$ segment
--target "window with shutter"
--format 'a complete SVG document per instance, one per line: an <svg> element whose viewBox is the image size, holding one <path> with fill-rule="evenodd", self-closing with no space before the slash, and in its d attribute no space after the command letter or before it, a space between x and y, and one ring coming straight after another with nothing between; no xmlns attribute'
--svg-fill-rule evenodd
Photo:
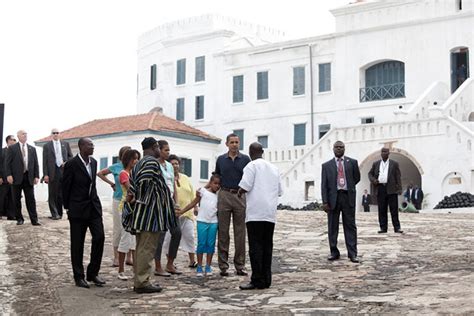
<svg viewBox="0 0 474 316"><path fill-rule="evenodd" d="M305 145L306 141L306 124L304 123L302 124L295 124L294 127L294 146L303 145Z"/></svg>
<svg viewBox="0 0 474 316"><path fill-rule="evenodd" d="M243 102L244 98L243 93L243 82L244 78L243 75L238 75L240 76L234 76L233 79L233 103L238 103Z"/></svg>
<svg viewBox="0 0 474 316"><path fill-rule="evenodd" d="M177 71L176 84L179 85L185 84L186 80L186 59L181 59L177 61Z"/></svg>
<svg viewBox="0 0 474 316"><path fill-rule="evenodd" d="M239 129L237 130L233 130L233 133L236 134L239 138L239 150L243 150L244 146L244 131L243 129Z"/></svg>
<svg viewBox="0 0 474 316"><path fill-rule="evenodd" d="M200 179L207 180L209 177L209 161L205 160L201 160L200 163Z"/></svg>
<svg viewBox="0 0 474 316"><path fill-rule="evenodd" d="M184 111L184 105L185 99L183 98L178 98L176 102L176 120L180 121L184 121L185 116Z"/></svg>
<svg viewBox="0 0 474 316"><path fill-rule="evenodd" d="M151 66L150 73L150 90L152 90L156 89L156 87L157 71L156 64L155 64Z"/></svg>
<svg viewBox="0 0 474 316"><path fill-rule="evenodd" d="M264 136L258 136L257 141L261 144L263 148L268 148L268 136L266 135Z"/></svg>
<svg viewBox="0 0 474 316"><path fill-rule="evenodd" d="M294 67L293 70L293 95L304 95L305 93L305 69L304 65L299 67Z"/></svg>
<svg viewBox="0 0 474 316"><path fill-rule="evenodd" d="M197 120L204 119L204 96L196 96L195 103L195 119Z"/></svg>
<svg viewBox="0 0 474 316"><path fill-rule="evenodd" d="M257 100L263 100L268 99L268 72L266 71L264 72L258 72L257 75Z"/></svg>
<svg viewBox="0 0 474 316"><path fill-rule="evenodd" d="M195 82L205 81L205 56L195 57Z"/></svg>
<svg viewBox="0 0 474 316"><path fill-rule="evenodd" d="M192 177L192 159L186 158L181 158L181 164L182 164L181 168L183 173L189 177Z"/></svg>

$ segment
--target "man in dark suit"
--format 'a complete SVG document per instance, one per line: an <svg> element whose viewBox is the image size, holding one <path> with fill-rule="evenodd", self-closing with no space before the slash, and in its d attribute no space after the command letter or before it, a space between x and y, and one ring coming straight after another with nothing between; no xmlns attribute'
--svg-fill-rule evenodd
<svg viewBox="0 0 474 316"><path fill-rule="evenodd" d="M367 189L364 190L364 195L362 197L362 205L365 213L366 212L370 212L370 208L371 198L370 193L369 195Z"/></svg>
<svg viewBox="0 0 474 316"><path fill-rule="evenodd" d="M424 198L424 194L421 188L417 185L415 185L413 190L412 197L412 201L414 205L417 210L421 210L422 206L423 198Z"/></svg>
<svg viewBox="0 0 474 316"><path fill-rule="evenodd" d="M61 219L63 214L62 201L62 192L60 182L61 184L64 163L72 158L72 152L69 143L60 140L60 137L58 129L52 129L52 140L46 143L43 147L43 172L44 182L48 184L48 201L52 219L55 220Z"/></svg>
<svg viewBox="0 0 474 316"><path fill-rule="evenodd" d="M8 135L6 138L6 147L0 151L0 216L6 216L8 220L15 220L16 214L13 203L13 198L12 193L11 186L8 182L5 172L5 164L6 152L10 146L15 144L16 140L14 135Z"/></svg>
<svg viewBox="0 0 474 316"><path fill-rule="evenodd" d="M345 146L343 142L339 141L334 143L333 149L335 157L322 165L321 190L323 205L323 210L328 214L328 233L330 250L329 261L340 259L340 254L337 245L340 212L342 212L343 226L346 245L350 261L357 263L359 262L357 255L357 228L355 222L355 213L356 185L360 180L360 173L357 160L344 156Z"/></svg>
<svg viewBox="0 0 474 316"><path fill-rule="evenodd" d="M91 139L87 138L81 138L78 143L80 153L65 164L62 183L64 208L67 210L68 218L70 223L71 257L73 272L76 286L80 287L89 288L89 284L85 281L83 262L84 242L87 229L88 227L92 236L92 240L90 262L87 268L87 281L91 281L98 286L102 286L105 282L98 275L100 269L104 245L104 230L102 218L102 209L100 200L97 194L96 185L97 161L91 157L94 150L94 146Z"/></svg>
<svg viewBox="0 0 474 316"><path fill-rule="evenodd" d="M39 181L39 168L36 150L34 147L26 143L27 139L27 132L21 129L17 134L19 142L9 147L10 148L6 151L5 166L5 173L8 182L12 187L12 191L14 206L16 214L17 225L22 225L24 221L21 210L21 192L23 191L25 197L27 210L29 214L32 225L37 226L42 225L38 222L38 218L36 210L36 203L34 193L34 187Z"/></svg>
<svg viewBox="0 0 474 316"><path fill-rule="evenodd" d="M400 225L398 212L398 195L402 193L401 174L399 164L395 161L389 159L389 148L381 148L381 160L374 162L371 169L368 174L370 182L375 186L377 196L379 221L380 229L377 233L386 233L388 228L388 224L387 209L390 208L390 211L395 233L403 233Z"/></svg>

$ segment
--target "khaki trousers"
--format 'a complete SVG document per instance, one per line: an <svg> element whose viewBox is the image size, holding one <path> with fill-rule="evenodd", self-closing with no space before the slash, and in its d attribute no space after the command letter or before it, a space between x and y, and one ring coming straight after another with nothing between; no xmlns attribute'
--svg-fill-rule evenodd
<svg viewBox="0 0 474 316"><path fill-rule="evenodd" d="M136 234L136 249L134 265L134 288L142 288L150 285L150 278L153 274L154 266L154 259L159 237L161 232L141 232Z"/></svg>
<svg viewBox="0 0 474 316"><path fill-rule="evenodd" d="M218 196L218 264L221 271L226 271L229 267L228 263L230 238L229 233L231 218L231 216L233 221L234 241L235 248L234 261L234 266L237 271L244 269L245 265L246 249L246 227L245 223L246 211L246 203L245 196L239 197L235 194L220 189Z"/></svg>

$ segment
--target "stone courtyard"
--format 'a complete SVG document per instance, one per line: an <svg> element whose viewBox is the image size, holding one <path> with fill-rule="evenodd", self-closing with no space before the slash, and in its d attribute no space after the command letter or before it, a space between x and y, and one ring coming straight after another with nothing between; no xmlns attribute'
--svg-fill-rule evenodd
<svg viewBox="0 0 474 316"><path fill-rule="evenodd" d="M474 314L474 214L400 214L404 234L378 234L377 216L375 212L357 214L359 254L361 264L353 264L346 257L341 226L339 241L342 259L332 263L325 260L328 253L325 213L318 212L279 211L274 241L273 284L268 290L239 291L238 285L249 280L245 277L238 277L233 272L225 279L216 273L211 277L199 278L187 266L187 254L179 252L177 266L184 274L168 278L154 277L164 289L162 293L139 295L132 291L132 281L119 281L116 276L116 268L112 268L111 223L110 209L105 211L106 242L101 274L107 281L107 286L85 289L74 287L69 258L69 233L67 220L53 221L48 219L47 205L39 202L41 228L27 224L17 227L13 221L0 220L0 314L30 314L103 315L136 314L307 314L315 315L363 313L368 314ZM88 234L85 253L89 252L90 238ZM126 273L132 277L131 267L127 266Z"/></svg>

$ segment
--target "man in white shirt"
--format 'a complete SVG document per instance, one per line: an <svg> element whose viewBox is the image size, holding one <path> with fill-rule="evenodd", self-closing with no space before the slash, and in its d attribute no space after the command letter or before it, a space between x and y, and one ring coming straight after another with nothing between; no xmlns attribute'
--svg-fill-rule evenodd
<svg viewBox="0 0 474 316"><path fill-rule="evenodd" d="M371 182L375 187L377 196L379 221L380 229L377 233L387 233L388 223L387 210L389 207L395 233L404 233L401 229L398 212L398 195L402 193L401 176L399 165L396 161L388 159L390 152L389 148L381 148L381 160L375 161L368 175Z"/></svg>
<svg viewBox="0 0 474 316"><path fill-rule="evenodd" d="M51 219L56 220L61 219L63 214L62 199L62 191L60 183L61 183L62 178L64 163L73 157L69 143L60 140L60 133L58 129L54 128L51 132L52 140L46 143L43 147L43 176L44 182L48 184L48 202L51 215Z"/></svg>
<svg viewBox="0 0 474 316"><path fill-rule="evenodd" d="M241 290L262 289L271 287L271 270L273 243L273 235L276 218L278 199L282 194L279 171L276 167L262 158L263 150L261 143L254 142L249 146L249 154L252 161L246 165L243 171L243 175L239 185L238 197L246 192L246 223L249 246L249 254L252 270L251 281L247 284L238 286Z"/></svg>

